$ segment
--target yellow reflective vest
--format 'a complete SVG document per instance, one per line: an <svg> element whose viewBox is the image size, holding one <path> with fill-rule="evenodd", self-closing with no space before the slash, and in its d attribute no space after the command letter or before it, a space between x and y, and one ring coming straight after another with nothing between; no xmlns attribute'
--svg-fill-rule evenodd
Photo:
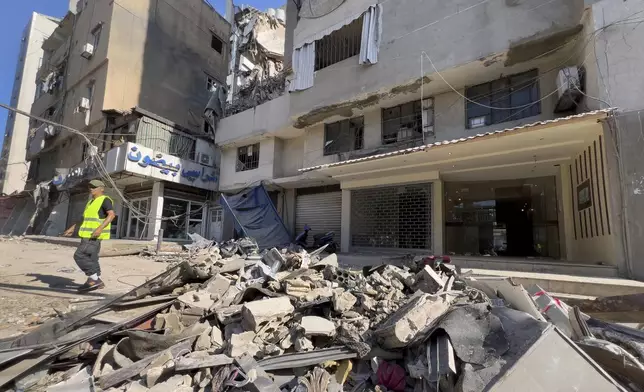
<svg viewBox="0 0 644 392"><path fill-rule="evenodd" d="M83 221L78 234L80 238L91 238L92 233L101 225L104 220L99 217L99 211L105 198L107 198L111 201L112 199L106 196L100 196L96 198L89 200L85 208L83 215ZM111 222L102 231L98 239L103 240L111 238L110 237Z"/></svg>

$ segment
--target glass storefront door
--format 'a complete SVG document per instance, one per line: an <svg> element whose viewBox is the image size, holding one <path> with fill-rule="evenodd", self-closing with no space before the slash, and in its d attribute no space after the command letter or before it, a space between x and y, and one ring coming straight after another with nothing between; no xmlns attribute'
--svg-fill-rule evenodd
<svg viewBox="0 0 644 392"><path fill-rule="evenodd" d="M499 256L560 258L560 252L556 184L555 177L539 177L541 178L478 182L445 182L445 233L446 251L455 255L478 256Z"/></svg>

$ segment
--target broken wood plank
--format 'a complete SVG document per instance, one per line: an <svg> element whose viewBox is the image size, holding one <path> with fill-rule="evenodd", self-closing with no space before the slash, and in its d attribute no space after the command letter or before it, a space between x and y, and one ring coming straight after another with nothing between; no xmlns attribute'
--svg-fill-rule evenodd
<svg viewBox="0 0 644 392"><path fill-rule="evenodd" d="M131 378L136 376L144 370L153 361L167 350L151 355L136 362L128 367L119 369L104 376L101 376L99 380L99 384L102 389L108 389L124 382ZM181 352L190 351L195 339L189 339L176 344L172 346L168 349L173 357L178 356Z"/></svg>
<svg viewBox="0 0 644 392"><path fill-rule="evenodd" d="M233 363L233 359L223 354L219 354L217 355L210 355L202 358L194 357L184 357L180 358L176 361L175 370L180 371L215 367L220 366L231 364Z"/></svg>

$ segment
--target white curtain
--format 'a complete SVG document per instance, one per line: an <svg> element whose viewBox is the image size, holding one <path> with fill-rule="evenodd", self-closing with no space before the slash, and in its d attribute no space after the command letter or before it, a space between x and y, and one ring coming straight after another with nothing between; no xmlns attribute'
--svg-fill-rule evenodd
<svg viewBox="0 0 644 392"><path fill-rule="evenodd" d="M295 76L291 82L289 87L289 91L298 91L307 89L313 86L314 78L315 52L315 42L311 42L303 45L303 46L294 50L292 62L294 70Z"/></svg>
<svg viewBox="0 0 644 392"><path fill-rule="evenodd" d="M379 4L372 6L364 13L361 41L361 46L359 58L359 64L375 64L378 60L378 54L382 30L382 4Z"/></svg>

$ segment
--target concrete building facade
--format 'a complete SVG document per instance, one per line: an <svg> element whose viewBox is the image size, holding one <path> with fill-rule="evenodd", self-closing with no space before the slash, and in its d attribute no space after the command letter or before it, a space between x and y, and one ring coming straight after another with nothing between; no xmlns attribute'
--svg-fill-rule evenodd
<svg viewBox="0 0 644 392"><path fill-rule="evenodd" d="M164 228L164 238L186 240L190 232L208 236L222 222L216 204L219 159L212 140L212 129L204 122L203 113L214 85L224 85L228 73L230 24L204 0L150 0L138 1L84 0L77 2L42 46L45 52L43 65L37 75L40 93L32 104L31 113L82 132L84 136L36 121L31 121L32 135L28 143L27 156L32 163L28 182L35 190L47 186L50 201L37 208L36 218L29 229L37 234L57 235L78 218L86 203L85 180L98 177L109 183L108 193L116 202L117 223L113 224L113 238L152 239Z"/></svg>
<svg viewBox="0 0 644 392"><path fill-rule="evenodd" d="M23 111L30 112L37 88L36 75L42 63L44 52L41 47L44 40L48 38L57 26L59 19L34 12L25 28L21 37L21 42L11 96L10 105ZM0 156L0 193L9 195L23 190L25 185L28 172L29 164L26 160L26 148L29 131L29 118L9 112L7 116L2 152Z"/></svg>
<svg viewBox="0 0 644 392"><path fill-rule="evenodd" d="M277 208L294 237L307 224L316 232L334 231L344 253L367 255L419 253L450 254L473 266L644 278L644 265L637 265L637 224L627 214L642 208L638 201L641 154L623 152L634 144L625 144L624 135L637 135L619 118L639 109L643 79L636 71L644 62L640 52L642 1L468 1L456 3L418 0L387 1L304 0L287 4L285 67L294 69L284 95L246 111L221 119L215 141L221 149L220 191L233 193L260 182L279 193Z"/></svg>

